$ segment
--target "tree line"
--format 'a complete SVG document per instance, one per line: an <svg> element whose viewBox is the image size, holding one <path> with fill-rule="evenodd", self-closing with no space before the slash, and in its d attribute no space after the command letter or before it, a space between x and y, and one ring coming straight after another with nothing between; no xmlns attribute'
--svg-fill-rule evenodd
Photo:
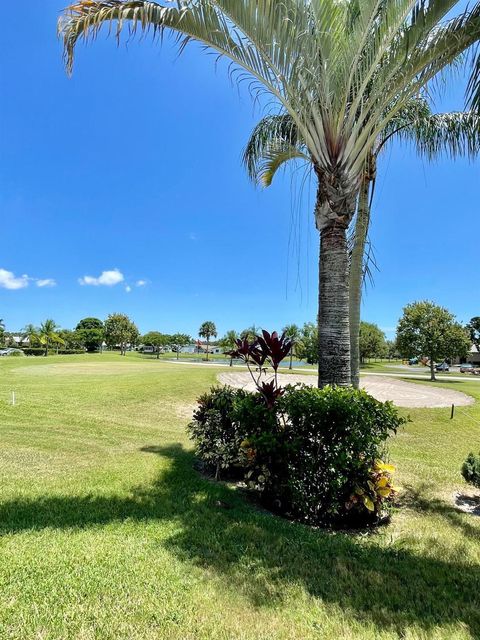
<svg viewBox="0 0 480 640"><path fill-rule="evenodd" d="M23 349L27 344L30 352L41 352L46 356L53 348L56 352L101 351L104 345L109 349L118 349L123 356L129 348L141 346L151 348L159 359L161 352L172 351L179 357L184 348L195 343L199 351L204 349L208 360L211 346L218 346L227 354L236 349L238 340L255 341L262 329L254 324L241 331L230 330L217 340L218 332L214 321L204 321L199 328L198 335L206 341L205 346L196 341L187 333L168 334L158 331L150 331L142 335L134 322L126 314L112 313L103 321L94 317L81 319L73 330L61 329L53 319L46 319L39 327L29 324L19 333L6 332L4 321L0 319L0 347L19 347L14 337L20 336ZM409 303L403 310L403 314L398 324L395 340L388 340L377 324L364 321L360 322L359 341L360 360L364 364L368 359L425 358L430 362L432 380L435 379L434 366L436 362L466 357L472 345L480 352L480 317L473 317L465 326L458 322L450 311L429 301ZM293 367L293 357L316 365L319 355L319 343L318 326L316 322L307 322L301 327L295 324L286 325L282 331L290 340L289 367ZM230 365L234 362L231 356Z"/></svg>

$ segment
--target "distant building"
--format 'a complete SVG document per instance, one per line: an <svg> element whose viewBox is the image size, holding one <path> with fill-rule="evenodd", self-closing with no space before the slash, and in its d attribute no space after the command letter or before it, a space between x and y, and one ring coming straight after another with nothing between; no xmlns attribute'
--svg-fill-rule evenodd
<svg viewBox="0 0 480 640"><path fill-rule="evenodd" d="M472 346L467 356L467 362L471 363L472 364L480 364L480 353L477 349L475 345L472 345Z"/></svg>
<svg viewBox="0 0 480 640"><path fill-rule="evenodd" d="M480 353L477 349L475 345L472 345L466 357L464 358L455 358L452 364L469 363L476 365L480 365Z"/></svg>
<svg viewBox="0 0 480 640"><path fill-rule="evenodd" d="M206 354L207 350L207 343L198 341L196 343L192 343L183 348L182 351L184 353L199 354ZM217 345L210 344L208 347L208 354L223 354L222 348Z"/></svg>

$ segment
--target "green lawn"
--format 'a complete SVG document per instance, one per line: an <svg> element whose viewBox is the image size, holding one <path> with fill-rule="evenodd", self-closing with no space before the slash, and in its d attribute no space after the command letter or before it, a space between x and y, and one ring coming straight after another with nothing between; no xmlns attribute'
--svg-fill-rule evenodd
<svg viewBox="0 0 480 640"><path fill-rule="evenodd" d="M0 505L0 640L113 639L328 639L457 639L480 638L480 519L456 512L451 503L451 493L464 487L458 469L469 450L480 446L480 402L450 420L448 410L411 410L412 422L391 442L391 459L398 465L403 505L389 526L372 535L329 533L290 523L257 510L232 487L207 481L193 471L193 455L184 431L196 397L214 383L219 367L197 367L115 354L0 359L1 496ZM480 398L480 385L461 381L454 387ZM11 390L17 393L17 406L8 404ZM216 504L219 499L231 508Z"/></svg>

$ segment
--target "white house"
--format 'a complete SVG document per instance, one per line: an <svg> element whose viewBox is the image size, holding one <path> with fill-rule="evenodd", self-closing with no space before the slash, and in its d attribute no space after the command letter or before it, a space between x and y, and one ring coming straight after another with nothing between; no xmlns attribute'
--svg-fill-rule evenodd
<svg viewBox="0 0 480 640"><path fill-rule="evenodd" d="M196 343L192 343L183 348L182 351L184 353L199 354L205 354L207 351L207 342L198 342ZM220 346L210 344L208 348L209 354L223 354L223 350Z"/></svg>
<svg viewBox="0 0 480 640"><path fill-rule="evenodd" d="M475 345L472 345L472 346L467 356L467 362L474 364L480 364L480 353L477 349Z"/></svg>

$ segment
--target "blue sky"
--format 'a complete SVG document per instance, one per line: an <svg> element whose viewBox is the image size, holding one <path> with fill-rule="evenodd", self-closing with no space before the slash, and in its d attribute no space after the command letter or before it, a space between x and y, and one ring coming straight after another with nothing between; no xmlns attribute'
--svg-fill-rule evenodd
<svg viewBox="0 0 480 640"><path fill-rule="evenodd" d="M317 235L314 229L311 194L288 174L280 175L269 190L256 189L249 181L241 164L241 153L251 130L262 114L254 109L248 92L231 85L224 63L215 68L214 60L193 45L179 58L171 42L161 47L146 40L116 47L113 39L100 38L94 45L79 46L75 74L68 80L62 68L61 47L55 36L56 19L64 3L58 0L26 0L7 9L1 24L0 51L0 214L3 228L0 256L0 314L10 331L51 317L68 329L90 314L102 318L115 311L128 313L142 330L184 331L194 335L203 320L214 319L220 332L255 324L271 329L315 319L317 296ZM405 303L426 297L448 307L461 321L480 314L478 291L478 230L480 162L441 160L432 165L417 157L410 149L396 146L382 156L373 219L372 238L379 270L364 299L363 318L377 323L391 335ZM437 106L441 109L463 108L463 82L457 78Z"/></svg>

